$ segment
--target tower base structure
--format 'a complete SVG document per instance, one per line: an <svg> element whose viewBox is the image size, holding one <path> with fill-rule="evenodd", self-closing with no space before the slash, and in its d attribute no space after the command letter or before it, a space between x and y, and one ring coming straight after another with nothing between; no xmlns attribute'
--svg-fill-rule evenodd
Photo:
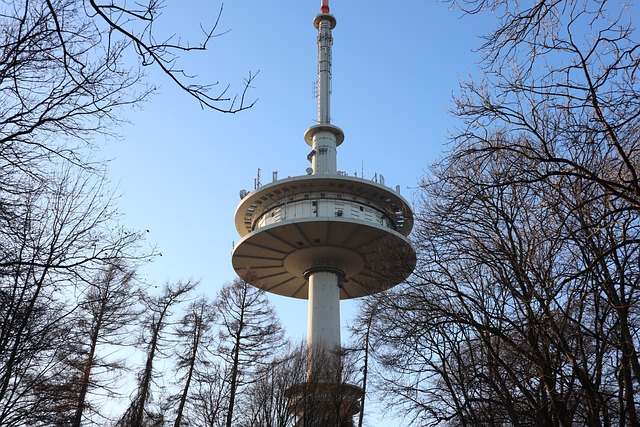
<svg viewBox="0 0 640 427"><path fill-rule="evenodd" d="M354 385L343 383L331 383L309 381L305 383L295 385L286 390L285 394L289 401L289 410L296 416L295 427L354 427L353 416L360 412L360 401L364 395L362 389Z"/></svg>

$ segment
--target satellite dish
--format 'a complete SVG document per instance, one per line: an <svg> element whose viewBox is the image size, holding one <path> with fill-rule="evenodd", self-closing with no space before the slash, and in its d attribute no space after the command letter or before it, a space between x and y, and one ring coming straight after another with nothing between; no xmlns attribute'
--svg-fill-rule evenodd
<svg viewBox="0 0 640 427"><path fill-rule="evenodd" d="M243 189L242 188L239 192L240 199L243 199L248 194L247 190Z"/></svg>
<svg viewBox="0 0 640 427"><path fill-rule="evenodd" d="M306 169L306 173L309 175L311 175L313 173L313 169L310 167Z"/></svg>

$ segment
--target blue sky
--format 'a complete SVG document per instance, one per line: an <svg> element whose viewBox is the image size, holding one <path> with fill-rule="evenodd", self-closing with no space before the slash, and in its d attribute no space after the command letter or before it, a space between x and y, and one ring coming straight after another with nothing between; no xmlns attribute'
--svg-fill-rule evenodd
<svg viewBox="0 0 640 427"><path fill-rule="evenodd" d="M232 244L239 239L234 226L234 214L240 189L252 190L258 167L262 172L262 183L270 182L274 170L280 178L304 174L309 148L301 136L316 120L316 102L311 93L317 66L316 30L311 23L321 3L315 0L279 1L234 0L225 4L218 32L230 31L212 40L209 51L184 57L180 65L198 76L197 82L220 82L220 88L231 83L230 93L240 90L246 73L260 71L248 96L258 100L254 108L231 116L201 109L196 101L173 87L167 78L150 69L148 79L162 88L140 109L123 113L130 123L118 129L122 139L103 143L103 157L112 158L109 176L121 195L119 202L127 227L148 231L149 243L156 244L163 255L140 271L145 279L152 282L193 278L201 280L200 292L213 297L223 284L235 278L231 263ZM346 140L338 149L338 169L371 178L382 173L387 186L401 185L401 192L410 202L418 182L433 161L445 153L448 133L459 123L448 114L459 81L476 72L481 35L495 26L491 16L465 17L445 4L426 0L412 0L393 2L331 0L331 11L339 21L334 31L332 122L345 130ZM183 40L197 40L199 25L214 22L220 2L193 1L168 3L159 27L167 34L181 34ZM270 296L290 336L301 339L306 333L306 301ZM343 325L353 316L355 303L347 302L342 305ZM343 329L343 343L349 334Z"/></svg>

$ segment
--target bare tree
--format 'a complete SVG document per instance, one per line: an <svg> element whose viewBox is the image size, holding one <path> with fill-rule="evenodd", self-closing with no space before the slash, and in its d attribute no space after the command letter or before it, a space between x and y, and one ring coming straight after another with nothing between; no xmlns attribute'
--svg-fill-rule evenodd
<svg viewBox="0 0 640 427"><path fill-rule="evenodd" d="M201 43L183 45L174 38L164 39L157 34L161 23L162 1L152 0L133 4L125 1L61 0L1 0L0 9L0 180L3 184L0 194L0 217L9 222L32 192L38 192L51 181L52 175L59 167L73 166L101 172L105 165L93 159L86 149L96 135L113 133L113 126L122 119L122 108L140 103L154 90L143 77L143 67L157 67L175 84L197 99L203 107L225 112L236 112L250 107L252 103L246 103L244 96L254 76L249 76L240 95L225 96L228 87L221 88L216 96L211 94L215 85L196 84L182 66L180 56L205 49L217 32L220 15L203 31ZM131 65L131 55L138 58L138 65Z"/></svg>
<svg viewBox="0 0 640 427"><path fill-rule="evenodd" d="M134 271L121 264L112 264L101 274L85 293L76 314L72 318L75 325L72 338L68 344L67 363L71 369L77 370L76 374L69 375L71 382L72 400L75 412L70 426L80 427L85 419L93 419L85 412L99 412L99 406L89 404L89 396L93 388L99 389L99 394L112 395L116 393L106 376L112 377L125 370L124 362L112 356L101 355L100 349L107 346L111 354L116 347L132 344L127 338L132 332L131 326L140 313L139 300L139 289L135 283Z"/></svg>
<svg viewBox="0 0 640 427"><path fill-rule="evenodd" d="M454 136L450 154L434 168L432 176L424 181L415 237L421 260L413 282L380 298L381 311L374 329L376 358L389 368L381 382L396 403L403 404L420 423L458 425L638 425L637 403L640 367L638 356L638 293L638 145L639 111L637 69L640 42L632 20L636 17L627 4L584 1L537 2L527 3L485 0L452 2L472 14L492 9L500 18L497 29L486 37L482 78L464 84L455 113L463 122Z"/></svg>
<svg viewBox="0 0 640 427"><path fill-rule="evenodd" d="M236 112L250 107L244 97L253 77L249 77L240 95L227 96L228 85L220 89L217 94L210 94L215 84L196 84L180 64L180 54L205 50L214 37L220 35L217 31L222 9L213 22L202 27L202 40L196 43L182 43L177 36L165 38L156 33L162 28L161 12L164 4L158 1L139 2L134 5L117 1L99 2L92 0L54 0L6 1L0 2L0 26L3 36L0 52L0 97L4 112L0 116L1 142L16 147L27 147L31 150L38 150L40 154L53 153L73 161L76 156L71 149L59 149L53 145L52 134L59 140L66 136L82 138L95 131L104 131L104 125L118 119L114 114L119 107L139 102L153 89L142 86L142 69L132 66L125 56L130 51L138 56L140 67L155 66L188 94L196 98L202 106L223 112ZM16 168L26 163L15 157ZM9 150L2 150L3 154L10 154Z"/></svg>
<svg viewBox="0 0 640 427"><path fill-rule="evenodd" d="M183 425L190 425L195 423L183 421L189 417L185 415L189 397L196 399L193 395L192 386L201 370L211 363L211 359L208 355L208 349L214 346L215 332L213 328L216 316L212 302L204 298L200 298L190 304L181 320L176 327L175 332L176 338L173 343L175 355L177 375L181 375L177 381L182 390L178 396L178 405L174 425L176 427Z"/></svg>
<svg viewBox="0 0 640 427"><path fill-rule="evenodd" d="M358 309L358 315L350 329L355 340L349 347L360 359L357 363L362 374L361 379L362 398L360 400L360 410L358 416L358 427L363 427L365 412L365 404L367 393L367 384L370 366L370 357L372 350L371 335L375 317L376 317L378 310L377 298L368 298L363 300Z"/></svg>
<svg viewBox="0 0 640 427"><path fill-rule="evenodd" d="M201 44L183 45L173 38L164 39L158 35L162 3L154 0L133 5L127 1L59 0L0 0L0 206L0 425L64 424L83 417L87 406L86 393L105 385L93 383L89 367L97 361L91 354L93 345L110 334L92 329L88 348L87 358L80 362L68 344L85 331L74 321L94 296L96 276L124 263L131 268L154 254L140 252L141 233L124 229L119 223L114 200L102 181L105 164L92 159L86 149L97 134L110 134L120 118L121 109L144 100L153 90L143 77L143 67L157 67L175 84L197 99L203 107L225 112L237 112L251 106L244 98L254 76L249 76L238 95L226 95L228 88L198 83L183 70L180 57L191 51L204 50L218 32L219 14L203 33ZM78 363L86 363L82 376L70 377L77 372ZM132 67L131 54L140 60Z"/></svg>
<svg viewBox="0 0 640 427"><path fill-rule="evenodd" d="M415 234L421 260L414 282L378 297L379 313L373 328L375 355L390 371L381 383L391 401L406 405L422 423L461 425L571 425L575 423L590 425L634 425L634 415L628 408L634 398L634 380L618 375L633 372L626 350L619 307L613 306L608 287L637 283L637 250L614 244L632 236L629 211L606 214L611 206L600 197L598 188L575 179L559 178L553 182L520 181L513 178L532 167L529 159L516 155L502 155L482 164L473 155L462 156L468 146L462 146L434 170L435 179L424 183L423 204ZM624 292L626 304L635 305L635 285ZM613 221L597 230L588 224L606 219ZM633 325L637 325L637 316L632 314Z"/></svg>
<svg viewBox="0 0 640 427"><path fill-rule="evenodd" d="M190 409L189 419L190 425L206 427L223 427L226 423L226 412L228 407L229 395L229 385L227 380L229 376L229 367L218 359L214 358L211 362L206 364L203 368L195 373L194 384L191 388L193 393L189 402L193 405Z"/></svg>
<svg viewBox="0 0 640 427"><path fill-rule="evenodd" d="M274 311L263 291L240 278L222 287L216 299L216 308L220 316L220 342L219 353L229 368L229 376L226 380L229 388L229 398L226 416L226 426L231 427L234 422L234 411L238 392L247 384L255 381L261 376L279 347L283 344L283 336L284 332Z"/></svg>
<svg viewBox="0 0 640 427"><path fill-rule="evenodd" d="M291 426L294 416L286 391L293 385L303 383L306 376L306 342L294 348L287 347L278 358L270 363L264 373L259 379L248 386L248 390L241 402L241 414L238 426L256 426L287 427Z"/></svg>
<svg viewBox="0 0 640 427"><path fill-rule="evenodd" d="M640 199L638 172L638 137L640 104L636 74L640 48L639 34L633 21L637 17L628 4L585 1L539 2L527 6L499 1L473 2L473 5L497 9L504 18L496 31L486 38L486 81L478 83L470 82L457 102L457 114L468 124L459 137L470 141L466 155L485 165L502 158L524 157L530 164L507 178L512 182L539 182L547 186L565 186L565 192L558 197L561 206L556 210L566 226L564 231L581 255L575 262L576 273L588 284L599 284L591 291L600 300L597 315L610 314L617 327L614 333L620 353L621 396L620 409L629 423L638 424L634 391L640 381L640 367L636 334L636 288L638 272L635 264L637 245L637 218ZM487 138L496 131L511 136L508 138Z"/></svg>
<svg viewBox="0 0 640 427"><path fill-rule="evenodd" d="M165 329L170 319L172 309L183 300L189 292L193 290L197 283L188 281L165 285L160 295L149 298L147 305L147 316L145 320L146 329L144 333L149 335L143 338L143 343L147 345L146 358L144 366L139 375L138 386L131 404L120 420L117 425L124 427L141 427L157 419L158 423L165 419L161 412L154 412L148 408L148 400L151 395L153 381L156 374L155 366L163 343Z"/></svg>
<svg viewBox="0 0 640 427"><path fill-rule="evenodd" d="M0 219L0 317L0 407L0 425L22 424L40 416L47 418L58 404L46 399L57 400L66 395L56 388L65 384L64 375L68 373L58 356L76 327L71 321L78 306L76 295L81 295L94 280L96 272L108 269L110 265L127 259L134 264L140 255L136 252L141 234L124 230L116 223L116 212L110 207L110 200L93 175L79 174L66 170L58 174L51 174L50 181L14 198L10 213Z"/></svg>
<svg viewBox="0 0 640 427"><path fill-rule="evenodd" d="M469 140L468 149L480 161L491 162L497 156L515 154L531 160L530 169L522 170L513 179L532 181L550 181L559 176L583 180L585 184L598 186L604 195L634 210L640 208L640 186L638 178L638 116L640 105L636 75L639 49L638 33L633 21L636 16L625 2L608 3L606 8L596 1L535 2L529 5L498 0L465 0L455 3L461 6L472 5L471 12L493 9L502 17L497 29L486 37L483 80L464 83L462 95L456 100L456 115L464 121L464 126L456 137L456 141ZM508 140L492 137L499 133L511 135Z"/></svg>
<svg viewBox="0 0 640 427"><path fill-rule="evenodd" d="M295 417L295 426L302 427L320 427L325 426L354 427L353 417L360 409L359 401L362 397L362 389L355 384L358 371L353 351L342 349L331 351L317 351L310 355L305 342L299 346L297 360L304 360L305 364L297 363L293 367L305 366L304 381L290 386L286 391L286 395L289 399L289 406Z"/></svg>

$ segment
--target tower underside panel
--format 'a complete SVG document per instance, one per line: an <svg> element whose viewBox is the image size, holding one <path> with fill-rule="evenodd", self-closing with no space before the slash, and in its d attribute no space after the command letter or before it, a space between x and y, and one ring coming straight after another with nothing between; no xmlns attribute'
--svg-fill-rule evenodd
<svg viewBox="0 0 640 427"><path fill-rule="evenodd" d="M266 291L285 296L308 299L308 285L303 272L319 262L328 262L339 264L345 273L345 279L340 290L340 298L345 299L366 296L391 287L408 277L416 264L415 253L408 239L399 233L367 223L337 219L303 220L282 222L261 228L247 235L237 244L233 253L233 267L240 276Z"/></svg>

